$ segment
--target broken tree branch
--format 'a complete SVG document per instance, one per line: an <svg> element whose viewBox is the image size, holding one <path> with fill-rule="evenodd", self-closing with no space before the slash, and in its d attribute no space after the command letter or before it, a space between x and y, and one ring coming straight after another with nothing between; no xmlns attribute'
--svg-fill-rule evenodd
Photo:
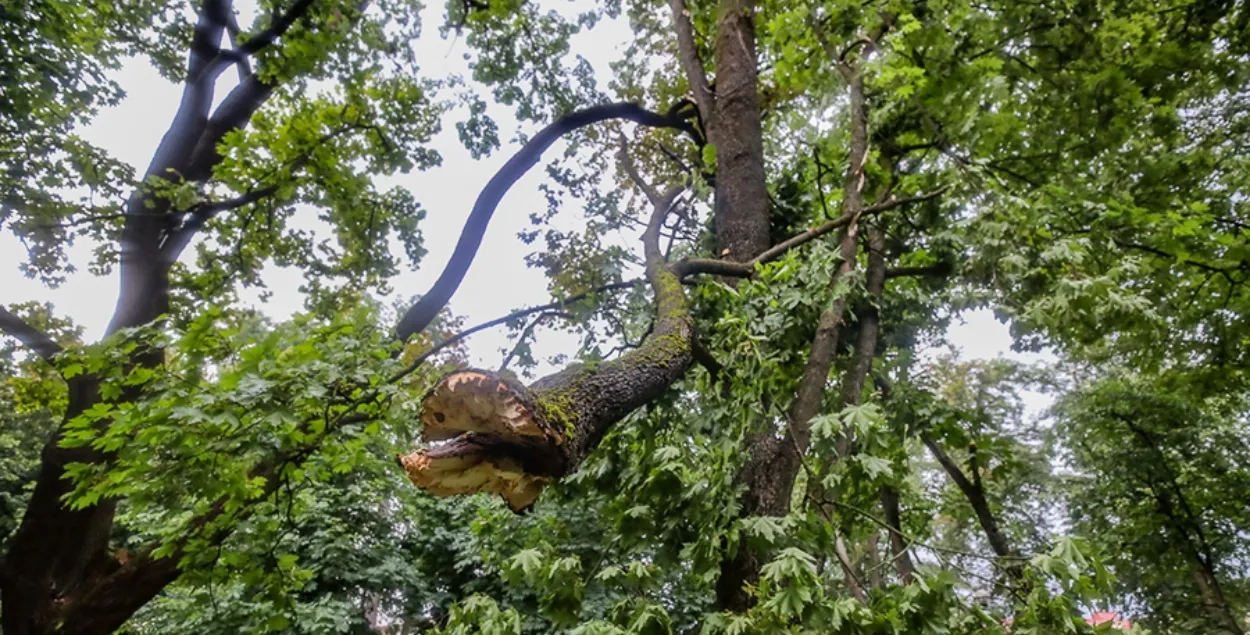
<svg viewBox="0 0 1250 635"><path fill-rule="evenodd" d="M684 294L677 276L664 265L659 245L659 233L670 207L684 188L674 188L658 199L643 237L648 282L654 291L657 318L653 334L637 349L617 359L589 367L575 365L525 387L488 371L464 370L449 374L422 400L422 439L441 442L400 458L412 483L439 496L470 494L485 491L500 494L512 510L519 512L529 508L549 481L575 471L613 425L634 410L655 399L685 374L692 361L693 330Z"/></svg>

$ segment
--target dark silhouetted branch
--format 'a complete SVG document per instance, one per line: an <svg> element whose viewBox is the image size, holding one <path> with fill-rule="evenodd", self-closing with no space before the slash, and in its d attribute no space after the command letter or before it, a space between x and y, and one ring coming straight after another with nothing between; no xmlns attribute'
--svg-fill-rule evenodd
<svg viewBox="0 0 1250 635"><path fill-rule="evenodd" d="M424 329L446 305L456 290L474 259L486 229L495 210L504 195L516 181L540 160L542 153L564 134L603 121L614 119L624 119L646 126L687 130L691 126L686 120L669 117L646 110L633 103L618 103L593 107L570 114L543 129L526 143L492 178L482 190L466 222L451 258L438 279L427 293L405 313L396 328L398 339L405 340Z"/></svg>
<svg viewBox="0 0 1250 635"><path fill-rule="evenodd" d="M50 361L62 351L62 347L44 333L30 325L19 317L0 305L0 331L16 339L44 359Z"/></svg>

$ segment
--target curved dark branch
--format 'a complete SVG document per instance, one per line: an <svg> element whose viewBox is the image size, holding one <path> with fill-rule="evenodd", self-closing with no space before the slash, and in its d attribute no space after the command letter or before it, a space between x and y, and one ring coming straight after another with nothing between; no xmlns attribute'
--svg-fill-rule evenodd
<svg viewBox="0 0 1250 635"><path fill-rule="evenodd" d="M617 103L593 107L572 113L549 125L528 141L494 176L482 190L466 222L451 258L438 279L427 293L407 311L395 329L398 339L406 340L429 325L455 292L475 257L488 224L501 199L514 183L539 161L544 151L565 134L602 121L614 119L625 119L645 126L688 130L691 126L686 120L669 117L646 110L633 103Z"/></svg>
<svg viewBox="0 0 1250 635"><path fill-rule="evenodd" d="M591 366L574 365L525 387L487 371L465 370L448 375L422 400L422 438L442 443L399 458L413 484L441 497L487 491L501 494L514 511L524 511L537 499L546 483L575 471L613 426L630 413L659 397L684 375L691 364L693 329L683 289L676 275L663 264L658 233L673 202L684 188L674 188L658 200L643 236L648 281L654 292L656 311L655 331L640 348L614 360ZM485 414L476 404L486 404L493 414Z"/></svg>
<svg viewBox="0 0 1250 635"><path fill-rule="evenodd" d="M16 315L10 312L0 305L0 331L16 339L44 359L50 361L62 351L62 347L44 333L29 324Z"/></svg>

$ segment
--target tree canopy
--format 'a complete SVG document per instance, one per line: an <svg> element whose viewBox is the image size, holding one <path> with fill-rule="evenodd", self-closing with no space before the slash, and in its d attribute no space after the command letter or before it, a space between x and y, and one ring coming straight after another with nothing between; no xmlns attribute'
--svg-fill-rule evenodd
<svg viewBox="0 0 1250 635"><path fill-rule="evenodd" d="M618 1L454 0L430 6L403 0L0 1L0 228L26 249L19 274L55 289L82 268L118 280L115 310L98 342L50 303L4 301L0 311L0 621L7 635L284 632L493 634L1070 633L1245 634L1250 624L1250 5L1242 0ZM544 199L518 237L548 286L515 312L475 325L456 314L469 265L492 267L502 288L514 266L478 252L512 186L534 172ZM117 69L137 58L181 91L147 166L131 166L83 132L105 109L127 106ZM459 235L432 234L428 191L404 185L416 172L440 173L447 128L474 159L502 158L496 173L445 185L479 192ZM949 328L969 311L989 311L1010 326L1016 356L969 360L950 350ZM268 315L246 299L268 295L275 269L299 272L304 308L292 317ZM466 345L489 327L511 336L500 367L474 368ZM618 30L626 38L606 67L578 47ZM462 74L420 52L432 38L469 63ZM396 288L400 273L429 267L430 288ZM555 329L575 344L548 357L539 340ZM424 259L430 242L455 246L442 270Z"/></svg>

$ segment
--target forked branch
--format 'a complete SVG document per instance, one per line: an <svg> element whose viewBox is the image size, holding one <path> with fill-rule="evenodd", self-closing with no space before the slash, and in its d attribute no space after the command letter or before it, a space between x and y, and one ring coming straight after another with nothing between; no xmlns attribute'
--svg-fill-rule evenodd
<svg viewBox="0 0 1250 635"><path fill-rule="evenodd" d="M488 224L499 203L512 185L539 161L544 151L565 134L596 123L613 119L625 119L645 126L688 130L691 126L686 120L648 111L633 103L616 103L597 106L574 112L547 126L527 142L492 178L482 190L466 222L451 258L438 279L428 292L405 313L396 328L397 338L405 341L428 326L447 303L458 287L475 257Z"/></svg>

